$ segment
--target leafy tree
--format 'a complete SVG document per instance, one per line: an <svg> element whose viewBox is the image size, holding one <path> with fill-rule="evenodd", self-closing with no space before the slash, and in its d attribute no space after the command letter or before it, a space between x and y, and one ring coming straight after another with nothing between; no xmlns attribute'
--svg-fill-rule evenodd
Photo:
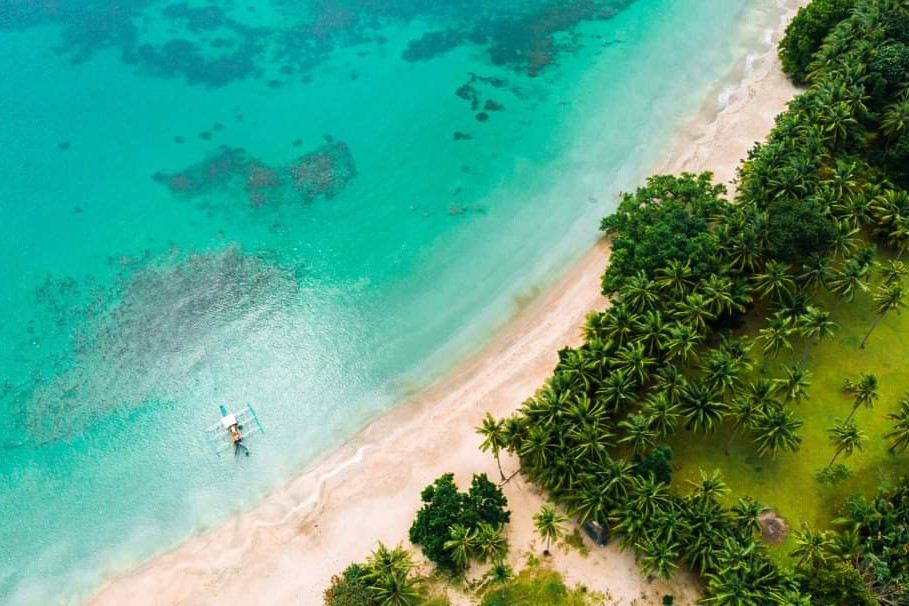
<svg viewBox="0 0 909 606"><path fill-rule="evenodd" d="M822 561L809 570L800 570L796 577L803 593L811 595L814 604L840 604L852 606L878 606L878 601L872 596L864 582L861 573L849 563L838 561ZM830 550L829 545L825 549Z"/></svg>
<svg viewBox="0 0 909 606"><path fill-rule="evenodd" d="M671 448L667 446L658 446L644 458L638 457L635 461L635 474L639 476L645 476L652 475L657 481L669 484L671 481L672 469L671 462L673 455Z"/></svg>
<svg viewBox="0 0 909 606"><path fill-rule="evenodd" d="M325 590L323 597L325 606L362 606L371 604L373 599L371 586L367 578L368 570L364 565L354 563L349 565L340 575L334 575L331 580L331 585Z"/></svg>
<svg viewBox="0 0 909 606"><path fill-rule="evenodd" d="M424 489L421 494L423 505L418 512L409 532L409 537L412 543L420 545L424 555L442 569L456 575L465 569L467 563L453 555L454 551L452 530L459 532L476 533L478 542L482 524L500 529L508 520L510 515L506 509L507 501L500 489L487 478L485 474L474 475L468 493L460 493L455 483L453 474L448 473L437 478L435 482Z"/></svg>
<svg viewBox="0 0 909 606"><path fill-rule="evenodd" d="M767 252L773 258L788 262L808 257L813 254L824 254L830 249L834 236L834 222L819 203L809 198L796 198L784 200L780 199L771 203L767 207L769 218Z"/></svg>
<svg viewBox="0 0 909 606"><path fill-rule="evenodd" d="M645 187L640 188L633 194L624 194L616 213L602 220L601 229L612 239L612 254L602 283L604 295L618 293L630 277L642 270L648 277L655 277L657 269L666 268L672 260L691 265L693 277L705 276L717 269L716 240L711 232L709 219L724 203L720 198L724 188L711 182L711 173L704 173L697 176L687 173L678 176L655 176L648 179Z"/></svg>
<svg viewBox="0 0 909 606"><path fill-rule="evenodd" d="M567 516L562 514L552 505L544 504L538 512L534 514L533 518L535 530L546 542L544 551L544 555L549 555L549 549L552 541L560 539L566 533L565 529L561 524L568 520Z"/></svg>
<svg viewBox="0 0 909 606"><path fill-rule="evenodd" d="M786 28L785 35L779 45L779 55L783 65L783 69L793 80L797 84L805 84L808 76L808 68L816 51L820 48L825 37L837 24L848 16L848 12L856 4L856 0L814 0L801 8Z"/></svg>

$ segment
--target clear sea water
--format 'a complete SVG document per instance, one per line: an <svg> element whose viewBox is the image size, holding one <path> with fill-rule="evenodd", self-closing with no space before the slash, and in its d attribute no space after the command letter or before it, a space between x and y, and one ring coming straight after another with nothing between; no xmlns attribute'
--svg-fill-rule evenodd
<svg viewBox="0 0 909 606"><path fill-rule="evenodd" d="M772 0L55 0L0 0L0 552L0 604L78 603L90 596L109 571L124 570L259 501L263 496L483 343L527 295L549 284L595 241L598 217L608 213L617 191L633 187L664 150L680 118L693 112L742 55L748 22L773 5ZM218 403L254 403L268 433L250 440L251 459L215 458L201 430L218 420Z"/></svg>

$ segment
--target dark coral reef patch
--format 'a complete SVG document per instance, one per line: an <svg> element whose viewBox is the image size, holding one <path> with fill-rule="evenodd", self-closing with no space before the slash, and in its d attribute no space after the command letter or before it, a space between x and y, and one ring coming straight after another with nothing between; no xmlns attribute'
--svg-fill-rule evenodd
<svg viewBox="0 0 909 606"><path fill-rule="evenodd" d="M243 191L250 204L255 207L295 200L310 203L321 197L332 198L339 194L356 175L356 167L348 146L343 142L331 139L313 150L283 165L271 166L252 156L241 148L224 146L201 161L179 171L171 173L161 171L152 176L155 180L169 188L172 193L186 197L193 197L231 191Z"/></svg>

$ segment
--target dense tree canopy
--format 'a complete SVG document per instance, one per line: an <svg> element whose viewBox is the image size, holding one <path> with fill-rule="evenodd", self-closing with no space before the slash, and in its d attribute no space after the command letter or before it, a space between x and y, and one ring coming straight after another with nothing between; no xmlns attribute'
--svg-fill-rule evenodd
<svg viewBox="0 0 909 606"><path fill-rule="evenodd" d="M847 16L849 10L856 4L856 0L816 0L801 8L787 27L785 36L779 46L779 54L782 61L784 71L791 77L796 84L806 84L808 76L808 67L827 34L842 20Z"/></svg>
<svg viewBox="0 0 909 606"><path fill-rule="evenodd" d="M690 265L694 277L705 276L716 269L714 259L717 243L710 231L710 219L721 204L719 197L725 191L722 186L713 184L709 172L697 176L687 173L677 177L661 175L649 178L645 187L640 188L633 194L624 194L616 213L602 220L601 228L612 240L611 260L603 279L603 294L616 294L630 278L641 270L649 278L655 277L655 271L666 266L670 260Z"/></svg>
<svg viewBox="0 0 909 606"><path fill-rule="evenodd" d="M477 543L472 539L484 526L499 531L509 519L510 513L506 510L507 500L500 489L483 474L474 475L469 491L465 493L459 492L452 473L447 473L436 479L434 483L426 487L420 495L424 505L418 512L409 532L410 541L420 545L425 556L444 570L453 573L459 573L465 569L470 556L474 554ZM463 552L468 558L459 557L456 543L452 543L454 529L464 536Z"/></svg>

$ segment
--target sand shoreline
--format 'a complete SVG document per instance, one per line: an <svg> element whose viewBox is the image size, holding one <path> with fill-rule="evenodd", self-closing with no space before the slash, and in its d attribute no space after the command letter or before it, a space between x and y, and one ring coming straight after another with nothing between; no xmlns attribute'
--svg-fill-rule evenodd
<svg viewBox="0 0 909 606"><path fill-rule="evenodd" d="M113 579L92 599L91 604L204 604L222 602L318 604L331 576L353 561L362 559L379 539L392 544L405 539L423 487L443 472L453 471L463 486L476 471L498 476L494 460L476 449L481 439L473 431L487 410L500 417L508 414L539 387L556 364L558 348L580 344L580 328L587 311L607 305L599 290L599 278L608 256L608 245L601 241L551 288L525 305L485 347L411 400L375 420L359 434L283 486L250 511L241 513L214 529L195 536L173 550ZM751 143L764 137L795 90L781 74L774 47L751 62L751 70L720 113L710 99L699 114L685 122L655 172L713 170L718 181L729 183ZM649 584L634 571L633 556L610 547L582 560L577 554L557 555L552 562L571 581L602 591L607 589L617 603L627 604L645 594L655 596L673 592L678 604L692 603L697 590L684 576L671 585ZM542 499L533 488L517 478L505 486L514 520L508 533L515 563L532 542L531 515ZM785 23L805 0L778 0L785 13L772 39L777 41ZM515 469L516 461L504 460L506 471Z"/></svg>

